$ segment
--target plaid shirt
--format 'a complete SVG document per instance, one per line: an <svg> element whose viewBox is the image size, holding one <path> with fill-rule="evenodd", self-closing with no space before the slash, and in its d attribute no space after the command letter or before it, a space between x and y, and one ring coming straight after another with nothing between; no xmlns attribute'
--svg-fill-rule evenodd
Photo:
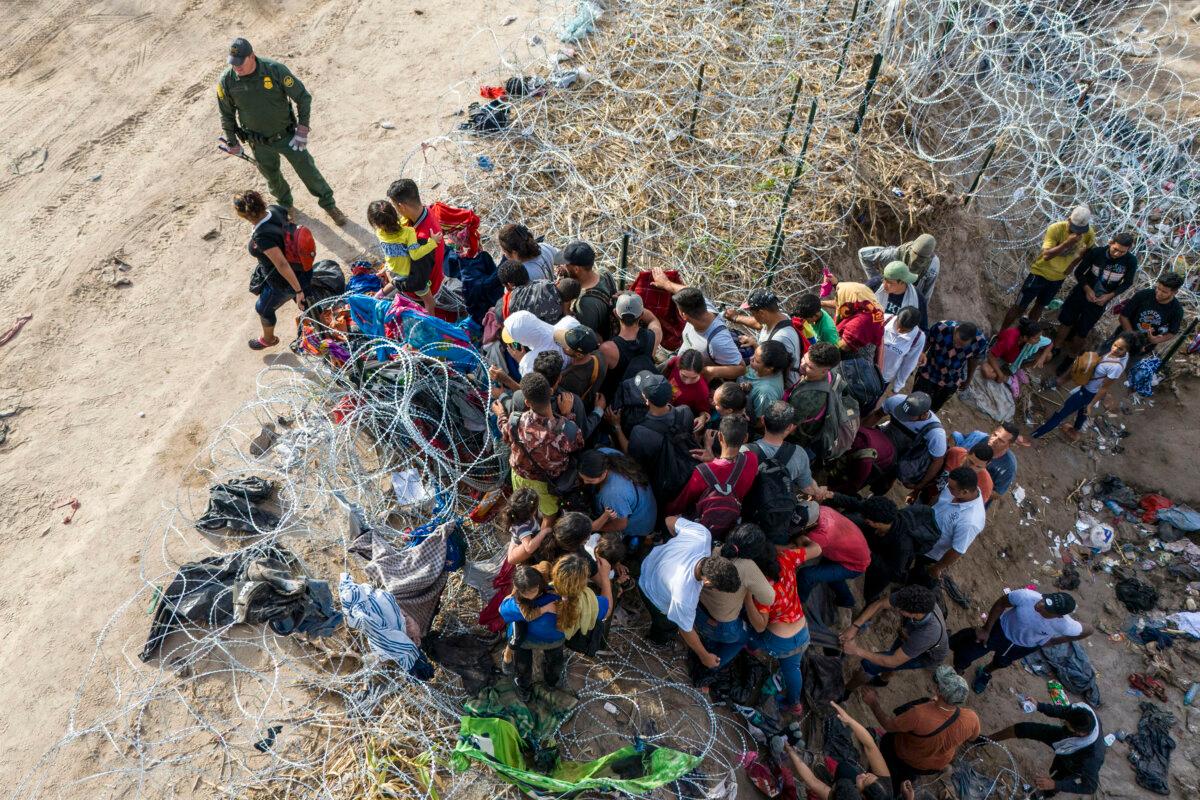
<svg viewBox="0 0 1200 800"><path fill-rule="evenodd" d="M985 357L988 347L988 339L981 333L977 333L974 341L965 347L956 347L954 341L954 332L957 327L957 322L942 321L932 326L927 334L926 364L919 369L918 377L928 380L942 387L956 386L966 379L967 362L971 359Z"/></svg>

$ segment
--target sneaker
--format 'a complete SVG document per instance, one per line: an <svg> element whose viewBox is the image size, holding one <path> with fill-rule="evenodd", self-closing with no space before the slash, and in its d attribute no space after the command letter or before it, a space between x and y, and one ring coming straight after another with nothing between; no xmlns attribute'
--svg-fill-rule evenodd
<svg viewBox="0 0 1200 800"><path fill-rule="evenodd" d="M975 694L982 694L987 688L992 677L991 673L979 666L976 671L972 687Z"/></svg>
<svg viewBox="0 0 1200 800"><path fill-rule="evenodd" d="M338 207L334 206L326 210L327 215L330 217L334 224L340 227L345 226L348 222L348 218Z"/></svg>

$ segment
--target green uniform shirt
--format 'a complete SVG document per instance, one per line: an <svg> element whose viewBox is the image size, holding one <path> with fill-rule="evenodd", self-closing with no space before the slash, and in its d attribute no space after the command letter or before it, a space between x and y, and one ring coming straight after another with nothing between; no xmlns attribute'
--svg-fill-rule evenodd
<svg viewBox="0 0 1200 800"><path fill-rule="evenodd" d="M226 138L232 143L238 140L237 132L239 128L269 138L284 133L290 125L298 124L307 127L309 123L312 99L302 83L282 63L259 56L254 73L240 78L231 67L223 73L217 84L217 95L222 127ZM296 108L295 113L291 105L294 101Z"/></svg>

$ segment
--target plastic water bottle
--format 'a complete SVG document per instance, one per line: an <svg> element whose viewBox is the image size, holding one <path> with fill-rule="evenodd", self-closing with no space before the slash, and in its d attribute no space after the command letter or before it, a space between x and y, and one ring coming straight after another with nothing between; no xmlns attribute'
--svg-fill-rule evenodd
<svg viewBox="0 0 1200 800"><path fill-rule="evenodd" d="M1035 712L1037 708L1036 702L1031 698L1025 695L1019 694L1018 696L1019 704L1024 714L1031 714Z"/></svg>

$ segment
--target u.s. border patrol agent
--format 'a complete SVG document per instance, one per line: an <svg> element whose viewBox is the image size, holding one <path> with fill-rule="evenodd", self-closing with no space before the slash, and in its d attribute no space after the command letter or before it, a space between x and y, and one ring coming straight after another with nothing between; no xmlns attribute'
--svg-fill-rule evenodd
<svg viewBox="0 0 1200 800"><path fill-rule="evenodd" d="M312 97L302 83L280 62L255 56L249 41L238 37L230 45L228 59L230 66L222 75L217 86L218 105L228 153L238 156L242 151L240 141L248 144L274 198L291 212L293 201L291 190L281 171L280 156L286 158L309 191L318 198L318 204L338 226L346 224L347 218L336 206L331 188L321 174L307 148Z"/></svg>

